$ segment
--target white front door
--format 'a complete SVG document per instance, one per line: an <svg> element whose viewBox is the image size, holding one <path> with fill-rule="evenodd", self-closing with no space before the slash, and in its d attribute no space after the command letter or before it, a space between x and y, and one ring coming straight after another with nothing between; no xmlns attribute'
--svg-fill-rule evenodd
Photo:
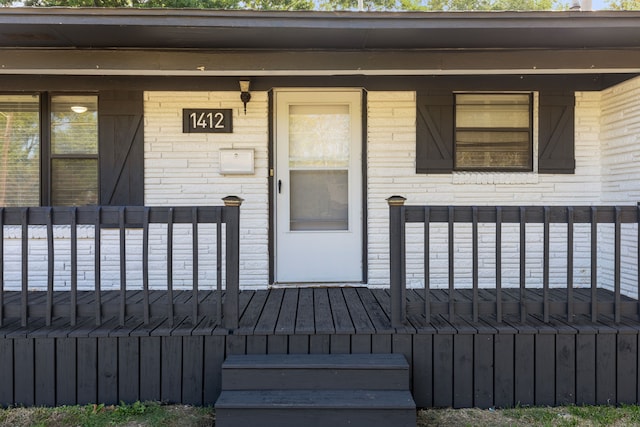
<svg viewBox="0 0 640 427"><path fill-rule="evenodd" d="M362 281L362 157L361 92L353 90L319 91L284 91L275 91L276 121L275 135L276 141L275 183L276 207L275 279L279 283L338 283Z"/></svg>

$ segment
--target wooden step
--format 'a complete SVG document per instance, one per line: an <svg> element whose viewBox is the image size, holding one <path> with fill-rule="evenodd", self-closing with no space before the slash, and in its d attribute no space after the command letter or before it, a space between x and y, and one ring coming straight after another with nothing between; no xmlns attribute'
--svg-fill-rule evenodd
<svg viewBox="0 0 640 427"><path fill-rule="evenodd" d="M409 366L404 356L397 354L342 354L338 355L251 355L229 356L222 366L222 390L265 390L278 389L282 390L299 389L330 390L351 389L374 390L409 390Z"/></svg>
<svg viewBox="0 0 640 427"><path fill-rule="evenodd" d="M284 427L323 427L327 426L336 427L416 427L416 407L410 392L395 390L357 390L265 390L223 391L215 406L217 427L273 426Z"/></svg>

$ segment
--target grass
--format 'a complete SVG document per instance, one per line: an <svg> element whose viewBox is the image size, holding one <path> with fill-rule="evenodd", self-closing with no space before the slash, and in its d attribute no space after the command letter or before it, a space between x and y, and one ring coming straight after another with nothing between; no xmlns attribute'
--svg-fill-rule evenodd
<svg viewBox="0 0 640 427"><path fill-rule="evenodd" d="M0 426L5 427L52 427L75 426L95 427L112 426L183 426L187 427L214 426L214 415L212 409L182 405L163 405L153 402L137 402L132 404L123 404L110 406L100 405L72 406L65 406L53 408L11 408L0 411Z"/></svg>
<svg viewBox="0 0 640 427"><path fill-rule="evenodd" d="M450 409L420 411L418 415L418 426L463 426L484 427L533 426L568 427L609 426L613 427L640 426L640 407L633 405L623 405L618 407L612 406L580 406L548 407L518 407L509 409L495 410L465 409L456 410Z"/></svg>
<svg viewBox="0 0 640 427"><path fill-rule="evenodd" d="M76 426L95 427L110 426L133 427L176 426L194 427L215 426L215 414L211 407L196 407L185 405L164 405L153 402L126 404L109 406L101 405L67 406L52 408L17 408L0 409L0 427L49 427ZM623 405L618 407L610 406L568 406L552 408L544 407L518 407L510 409L492 410L470 409L431 409L418 411L418 427L437 426L447 427L452 426L494 427L545 426L557 427L584 426L605 427L640 426L640 407L635 405Z"/></svg>

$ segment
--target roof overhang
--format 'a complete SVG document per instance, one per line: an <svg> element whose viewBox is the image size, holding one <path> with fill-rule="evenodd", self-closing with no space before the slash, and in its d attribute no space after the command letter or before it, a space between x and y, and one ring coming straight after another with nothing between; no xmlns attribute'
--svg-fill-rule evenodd
<svg viewBox="0 0 640 427"><path fill-rule="evenodd" d="M0 74L13 74L231 76L240 75L398 75L640 73L640 12L525 12L391 13L265 12L155 9L90 9L0 8Z"/></svg>
<svg viewBox="0 0 640 427"><path fill-rule="evenodd" d="M123 49L95 50L32 49L28 50L0 50L0 73L7 74L97 75L212 76L262 76L311 75L315 76L364 75L454 75L477 74L564 74L635 73L640 72L640 49L552 50L450 51L428 51L424 50L402 51L228 51L140 50Z"/></svg>

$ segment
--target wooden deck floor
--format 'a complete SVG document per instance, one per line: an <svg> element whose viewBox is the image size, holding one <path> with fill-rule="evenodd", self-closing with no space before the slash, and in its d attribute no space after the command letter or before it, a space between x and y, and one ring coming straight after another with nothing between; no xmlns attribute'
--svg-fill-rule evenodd
<svg viewBox="0 0 640 427"><path fill-rule="evenodd" d="M3 324L0 337L0 405L48 405L131 402L146 400L212 405L220 394L221 366L226 357L233 354L298 354L403 353L411 367L412 394L419 407L511 407L517 405L607 404L640 403L640 323L637 317L638 301L621 297L622 322L613 323L610 309L615 304L613 292L598 291L598 317L594 323L588 314L577 314L570 323L566 316L552 315L546 324L539 313L526 315L526 322L508 311L518 308L519 290L503 290L504 320L498 323L490 308L495 305L495 291L480 291L478 322L473 322L469 313L472 290L455 290L455 317L450 320L446 290L431 290L432 314L428 319L413 309L405 326L392 329L390 319L390 295L388 290L357 287L337 288L292 288L241 292L239 328L232 331L219 327L217 319L217 294L205 290L197 294L198 320L193 322L193 292L175 291L173 297L173 323L168 316L167 292L156 291L149 293L150 324L143 322L143 293L129 290L124 301L118 291L101 292L102 323L96 326L94 292L78 293L78 323L70 326L68 293L54 293L52 325L45 325L47 293L29 293L29 326L21 327L21 294L5 292ZM590 289L575 289L573 305L577 313L590 308ZM535 313L544 301L540 290L527 289L527 310ZM553 289L549 294L551 307L567 305L566 292ZM424 303L422 291L408 290L407 303L415 308ZM126 314L124 327L119 324L123 300Z"/></svg>
<svg viewBox="0 0 640 427"><path fill-rule="evenodd" d="M46 292L29 293L29 325L25 328L21 326L20 316L22 304L20 292L4 292L4 316L0 330L0 336L30 335L39 336L67 334L71 336L136 334L140 336L149 335L226 335L230 333L238 335L304 335L413 334L433 333L442 330L483 330L487 328L505 328L542 327L542 290L528 288L526 308L529 314L523 323L520 317L519 293L518 289L502 290L503 321L498 323L494 313L496 305L495 290L480 290L479 315L478 323L471 320L471 290L456 290L454 308L456 314L453 319L448 313L450 305L447 290L430 291L431 315L428 321L424 315L424 290L407 290L408 320L405 326L398 328L390 327L390 290L360 287L292 288L240 292L239 328L231 332L219 326L217 314L218 307L217 294L211 291L199 291L198 296L198 317L194 323L194 294L190 291L173 291L173 320L169 319L168 295L166 291L150 291L149 298L150 323L143 322L143 293L139 291L128 291L124 303L118 291L101 291L102 325L96 325L95 292L79 292L77 298L78 320L76 326L70 326L70 298L67 292L55 292L53 299L53 320L51 326L45 326ZM556 314L567 310L566 291L552 288L550 306L554 314L547 326L559 325L570 328L593 323L590 316L591 302L591 289L574 289L573 319ZM614 294L601 288L598 292L598 317L595 325L613 325ZM637 301L623 296L621 302L624 324L639 327ZM120 325L119 317L124 304L126 313L124 326Z"/></svg>

